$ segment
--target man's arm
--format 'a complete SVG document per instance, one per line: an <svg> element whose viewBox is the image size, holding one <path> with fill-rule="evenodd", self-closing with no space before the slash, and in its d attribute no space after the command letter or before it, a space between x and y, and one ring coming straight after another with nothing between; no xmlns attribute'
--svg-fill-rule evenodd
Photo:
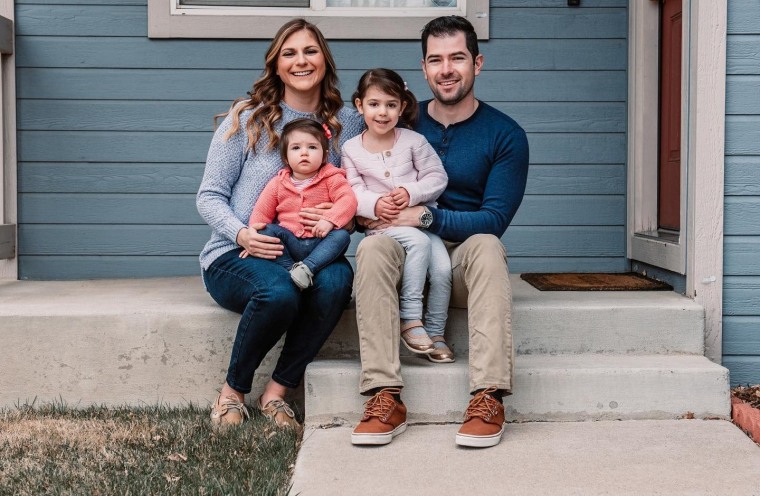
<svg viewBox="0 0 760 496"><path fill-rule="evenodd" d="M463 241L474 234L485 233L501 237L507 229L523 199L527 178L529 158L529 150L527 138L522 128L515 128L499 146L484 190L481 206L477 211L456 211L439 208L431 208L433 222L429 230L444 239L455 241Z"/></svg>

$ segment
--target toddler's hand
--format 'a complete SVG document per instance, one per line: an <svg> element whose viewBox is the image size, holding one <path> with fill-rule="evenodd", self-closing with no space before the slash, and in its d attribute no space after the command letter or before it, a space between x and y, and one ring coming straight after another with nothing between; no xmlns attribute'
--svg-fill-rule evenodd
<svg viewBox="0 0 760 496"><path fill-rule="evenodd" d="M319 238L324 238L329 232L333 230L335 226L330 222L326 220L322 219L317 222L317 223L312 229L313 235Z"/></svg>
<svg viewBox="0 0 760 496"><path fill-rule="evenodd" d="M409 206L410 196L407 190L402 187L398 187L390 192L389 195L392 199L393 203L400 209L407 208L405 207Z"/></svg>
<svg viewBox="0 0 760 496"><path fill-rule="evenodd" d="M375 216L379 219L387 223L391 223L399 215L400 209L395 204L390 196L384 196L377 200L375 207Z"/></svg>

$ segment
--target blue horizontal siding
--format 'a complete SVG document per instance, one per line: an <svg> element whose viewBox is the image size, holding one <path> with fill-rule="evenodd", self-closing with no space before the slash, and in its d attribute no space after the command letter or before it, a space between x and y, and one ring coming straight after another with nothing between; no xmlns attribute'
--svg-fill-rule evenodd
<svg viewBox="0 0 760 496"><path fill-rule="evenodd" d="M231 100L246 93L260 73L268 40L148 40L146 0L21 0L16 2L16 44L18 116L20 270L23 278L131 277L197 273L196 256L209 234L195 210L194 201L213 127L212 115L226 111ZM481 44L486 66L477 81L476 96L515 118L527 130L531 148L531 166L525 200L505 238L513 271L625 271L628 267L625 250L627 47L627 0L583 0L581 8L570 8L553 0L493 0L490 11L491 39ZM419 98L428 98L429 90L419 67L419 41L335 40L330 45L339 67L344 97L349 95L365 69L385 65L399 71Z"/></svg>
<svg viewBox="0 0 760 496"><path fill-rule="evenodd" d="M75 100L26 99L19 101L17 127L22 130L96 131L210 131L213 127L213 120L211 116L225 112L229 107L229 101L171 101ZM625 133L625 104L617 102L508 102L493 102L495 107L509 114L528 132L599 133Z"/></svg>
<svg viewBox="0 0 760 496"><path fill-rule="evenodd" d="M131 224L119 225L105 224L95 225L91 224L81 225L74 229L69 224L21 224L19 228L20 256L59 255L120 255L155 256L159 255L176 256L197 255L209 237L210 231L207 225L143 225ZM537 251L544 257L569 259L578 258L620 258L625 248L624 227L596 226L582 227L570 226L512 226L503 238L510 257L536 257ZM360 235L355 235L348 255L353 255Z"/></svg>
<svg viewBox="0 0 760 496"><path fill-rule="evenodd" d="M22 99L189 101L229 101L248 92L261 70L138 69L18 68L17 73L17 96ZM495 71L482 73L478 78L477 96L487 102L625 102L627 78L625 71ZM410 90L423 99L429 95L429 89L420 70L398 71L409 84ZM340 75L344 94L350 94L364 71L341 70Z"/></svg>
<svg viewBox="0 0 760 496"><path fill-rule="evenodd" d="M20 222L24 224L69 224L73 218L84 224L163 224L172 225L203 224L202 220L195 209L195 194L122 194L110 193L104 194L82 193L20 193L19 198ZM538 226L575 225L620 225L619 219L625 212L625 198L618 195L527 195L511 225ZM596 216L590 219L587 212L597 212Z"/></svg>
<svg viewBox="0 0 760 496"><path fill-rule="evenodd" d="M491 31L491 39L512 38L550 39L555 38L571 39L576 38L621 38L620 34L627 30L627 14L625 8L587 8L576 11L569 15L566 7L537 9L506 7L491 7L491 24L500 27ZM88 36L107 37L118 36L147 37L147 9L141 6L119 5L20 5L16 10L16 18L19 25L18 34L40 36ZM266 47L266 40L258 44ZM365 22L374 22L370 17Z"/></svg>
<svg viewBox="0 0 760 496"><path fill-rule="evenodd" d="M738 236L726 235L724 238L724 275L729 276L754 275L760 275L760 236Z"/></svg>
<svg viewBox="0 0 760 496"><path fill-rule="evenodd" d="M732 384L760 383L760 8L755 0L731 0L728 4L726 106L724 229L723 344L723 364L730 369Z"/></svg>
<svg viewBox="0 0 760 496"><path fill-rule="evenodd" d="M18 152L19 162L50 162L54 161L77 162L194 162L205 161L213 132L147 132L81 131L18 131ZM626 156L625 135L618 133L610 134L528 133L532 163L547 164L567 163L590 164L598 163L607 164L624 162Z"/></svg>

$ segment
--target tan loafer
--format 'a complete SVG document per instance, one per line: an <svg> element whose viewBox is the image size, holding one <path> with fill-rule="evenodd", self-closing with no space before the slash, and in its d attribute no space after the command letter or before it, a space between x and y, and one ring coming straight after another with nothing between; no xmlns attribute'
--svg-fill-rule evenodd
<svg viewBox="0 0 760 496"><path fill-rule="evenodd" d="M266 405L262 405L261 401L262 397L259 397L258 406L263 415L273 421L278 427L285 428L291 428L299 431L302 427L295 418L294 412L284 400L278 399L269 401Z"/></svg>
<svg viewBox="0 0 760 496"><path fill-rule="evenodd" d="M211 410L210 417L212 424L219 426L236 426L242 424L245 419L249 418L249 413L246 407L236 396L232 395L224 397L220 394L214 403Z"/></svg>

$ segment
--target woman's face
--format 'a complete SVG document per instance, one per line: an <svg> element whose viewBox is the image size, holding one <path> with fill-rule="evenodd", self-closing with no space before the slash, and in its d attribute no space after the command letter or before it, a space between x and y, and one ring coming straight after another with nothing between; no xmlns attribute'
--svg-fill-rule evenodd
<svg viewBox="0 0 760 496"><path fill-rule="evenodd" d="M277 64L277 74L285 85L285 100L289 95L304 94L320 91L320 85L325 75L326 69L324 54L317 41L309 30L301 30L290 35L283 44L278 55Z"/></svg>

